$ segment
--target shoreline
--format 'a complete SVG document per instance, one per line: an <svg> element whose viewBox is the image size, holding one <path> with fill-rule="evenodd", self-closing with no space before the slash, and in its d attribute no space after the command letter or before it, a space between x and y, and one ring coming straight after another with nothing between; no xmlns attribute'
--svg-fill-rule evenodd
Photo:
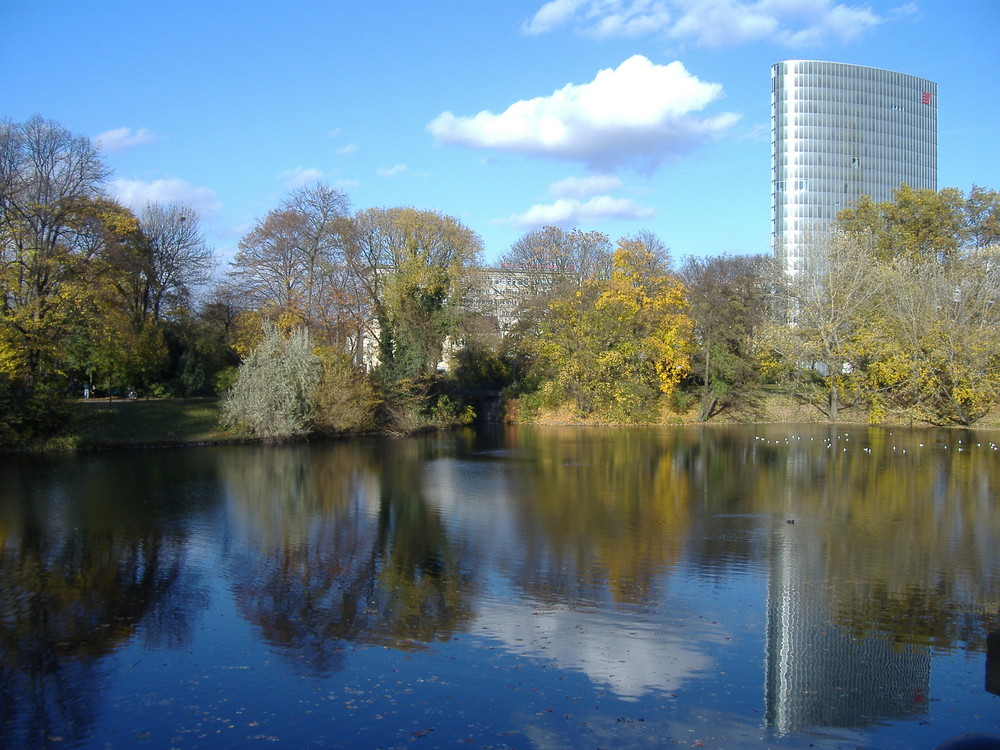
<svg viewBox="0 0 1000 750"><path fill-rule="evenodd" d="M73 424L66 435L52 439L41 445L7 449L3 453L79 453L105 451L234 445L299 443L314 440L345 439L376 436L381 433L307 434L280 440L272 440L222 432L218 427L218 398L203 397L188 399L95 399L70 401L74 414ZM830 426L923 429L951 429L1000 431L1000 409L993 410L973 426L951 425L939 426L908 418L892 419L874 424L858 417L858 409L844 409L844 418L832 423L814 407L796 402L792 397L775 394L766 399L764 407L755 415L719 416L705 422L697 422L694 409L682 414L665 412L659 422L619 423L593 419L582 419L562 411L542 411L535 419L503 421L495 424L606 428L720 426L745 424L772 425L825 424Z"/></svg>

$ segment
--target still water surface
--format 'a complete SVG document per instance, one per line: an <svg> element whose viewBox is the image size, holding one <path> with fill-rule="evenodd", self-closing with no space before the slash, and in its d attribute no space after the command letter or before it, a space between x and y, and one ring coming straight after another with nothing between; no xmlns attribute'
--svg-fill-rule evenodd
<svg viewBox="0 0 1000 750"><path fill-rule="evenodd" d="M988 649L987 634L1000 628L1000 433L813 426L643 429L511 428L397 439L272 446L240 446L0 459L0 747L120 748L379 747L581 748L706 747L928 748L967 731L1000 732L1000 657Z"/></svg>

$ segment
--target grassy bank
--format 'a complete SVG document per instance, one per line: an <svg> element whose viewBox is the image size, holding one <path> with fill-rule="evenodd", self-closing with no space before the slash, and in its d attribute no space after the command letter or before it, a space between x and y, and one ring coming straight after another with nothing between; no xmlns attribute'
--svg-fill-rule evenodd
<svg viewBox="0 0 1000 750"><path fill-rule="evenodd" d="M77 401L73 405L75 418L69 434L45 446L52 450L101 449L121 447L183 445L240 442L246 439L218 428L219 399L199 398L198 399L102 400ZM826 422L818 410L797 402L790 396L772 393L766 399L762 410L752 418L736 418L726 415L713 419L713 423L741 421L783 423ZM552 424L583 424L588 422L574 418L567 413L542 413L532 422ZM694 422L697 414L693 410L686 415L664 414L663 424L681 424ZM980 429L1000 429L1000 410L995 410L974 427ZM842 423L865 423L866 416L859 409L841 412ZM902 415L897 415L890 424L927 426L921 423L912 423Z"/></svg>
<svg viewBox="0 0 1000 750"><path fill-rule="evenodd" d="M812 405L803 403L790 394L774 392L768 394L763 398L759 408L752 413L735 413L725 412L711 419L709 424L754 423L800 424L805 423L830 423L825 415ZM543 409L526 421L551 425L581 425L610 424L597 419L586 419L575 416L568 407L555 410ZM693 424L697 422L697 400L692 399L691 406L684 414L666 409L661 416L660 424L669 425ZM880 424L887 426L930 427L928 423L915 419L910 413L892 413ZM839 412L838 422L844 424L868 424L868 412L861 407L845 408ZM995 408L975 424L971 429L1000 430L1000 408Z"/></svg>
<svg viewBox="0 0 1000 750"><path fill-rule="evenodd" d="M194 399L112 400L92 400L75 402L75 424L66 446L84 449L146 445L174 445L231 442L236 437L218 429L219 404L217 399L200 398Z"/></svg>

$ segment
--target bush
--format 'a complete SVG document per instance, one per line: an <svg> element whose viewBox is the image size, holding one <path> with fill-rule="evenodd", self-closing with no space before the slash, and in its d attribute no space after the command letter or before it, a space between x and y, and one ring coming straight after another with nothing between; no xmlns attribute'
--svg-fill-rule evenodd
<svg viewBox="0 0 1000 750"><path fill-rule="evenodd" d="M0 378L0 448L16 448L37 447L66 432L72 423L72 410L66 399L64 390L60 384L42 383L36 386L33 392L26 394L5 378Z"/></svg>
<svg viewBox="0 0 1000 750"><path fill-rule="evenodd" d="M323 357L321 375L313 397L314 408L313 424L319 431L329 434L369 431L375 426L375 416L378 400L371 382L367 376L356 368L347 355L339 352L329 352Z"/></svg>
<svg viewBox="0 0 1000 750"><path fill-rule="evenodd" d="M272 323L266 322L264 326L264 337L239 368L235 383L223 398L221 422L224 428L241 430L255 437L275 440L287 438L306 433L310 428L313 415L313 396L321 374L321 361L312 350L309 334L305 329L296 329L285 338Z"/></svg>

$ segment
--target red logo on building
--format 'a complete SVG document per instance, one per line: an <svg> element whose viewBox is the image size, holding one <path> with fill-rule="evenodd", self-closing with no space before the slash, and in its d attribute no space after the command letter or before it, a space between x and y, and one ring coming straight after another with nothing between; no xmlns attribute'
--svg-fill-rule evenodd
<svg viewBox="0 0 1000 750"><path fill-rule="evenodd" d="M922 92L922 103L925 105L929 105L931 102L931 96L930 92Z"/></svg>

